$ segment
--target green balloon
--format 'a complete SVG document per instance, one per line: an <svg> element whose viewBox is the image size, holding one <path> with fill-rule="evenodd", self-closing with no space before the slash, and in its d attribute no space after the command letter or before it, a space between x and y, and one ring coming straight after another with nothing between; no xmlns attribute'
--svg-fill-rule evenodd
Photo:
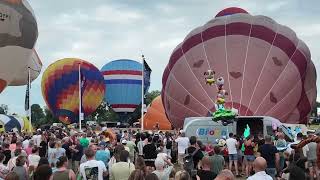
<svg viewBox="0 0 320 180"><path fill-rule="evenodd" d="M250 136L250 128L248 124L245 126L247 126L245 130L243 136L244 134L244 138L246 138Z"/></svg>

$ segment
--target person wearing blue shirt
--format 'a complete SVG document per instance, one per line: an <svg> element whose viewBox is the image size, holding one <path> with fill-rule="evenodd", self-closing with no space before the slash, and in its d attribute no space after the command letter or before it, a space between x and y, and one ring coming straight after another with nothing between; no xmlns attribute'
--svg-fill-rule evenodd
<svg viewBox="0 0 320 180"><path fill-rule="evenodd" d="M108 169L108 163L110 159L110 152L106 147L106 150L104 145L100 145L97 151L96 152L95 159L98 161L102 161Z"/></svg>

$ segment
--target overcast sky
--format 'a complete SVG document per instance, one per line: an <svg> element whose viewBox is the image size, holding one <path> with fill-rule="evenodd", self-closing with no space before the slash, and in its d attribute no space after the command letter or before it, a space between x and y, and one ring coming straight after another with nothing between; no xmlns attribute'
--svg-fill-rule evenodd
<svg viewBox="0 0 320 180"><path fill-rule="evenodd" d="M268 0L146 0L74 0L28 0L33 8L38 22L39 34L36 48L44 65L42 73L48 65L59 59L67 57L76 57L87 60L96 65L99 69L109 61L121 58L126 58L140 60L141 53L145 54L147 60L153 71L151 79L151 90L160 90L162 85L161 80L163 71L173 50L192 29L204 24L215 16L221 10L227 7L235 6L243 8L253 15L267 15L279 23L290 27L296 32L299 38L306 42L311 51L312 57L318 71L320 67L320 0L302 0L276 0L272 1ZM0 104L9 104L10 113L24 114L24 105L25 87L8 87L0 95ZM33 84L31 98L32 102L45 106L41 91L41 75Z"/></svg>

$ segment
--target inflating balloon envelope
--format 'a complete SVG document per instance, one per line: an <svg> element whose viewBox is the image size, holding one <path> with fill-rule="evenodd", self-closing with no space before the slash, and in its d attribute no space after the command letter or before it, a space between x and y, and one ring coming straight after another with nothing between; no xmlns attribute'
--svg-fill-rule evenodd
<svg viewBox="0 0 320 180"><path fill-rule="evenodd" d="M162 82L162 97L166 113L173 126L182 127L184 119L188 117L199 117L208 116L217 111L216 99L218 94L216 85L207 85L203 78L208 69L215 71L215 76L224 78L224 88L229 94L225 102L226 109L237 109L240 116L270 116L286 123L306 123L310 112L316 100L316 71L308 48L305 43L298 38L293 30L276 22L267 16L254 16L239 8L229 8L222 11L214 18L207 23L191 31L182 42L173 51L168 64L164 72Z"/></svg>

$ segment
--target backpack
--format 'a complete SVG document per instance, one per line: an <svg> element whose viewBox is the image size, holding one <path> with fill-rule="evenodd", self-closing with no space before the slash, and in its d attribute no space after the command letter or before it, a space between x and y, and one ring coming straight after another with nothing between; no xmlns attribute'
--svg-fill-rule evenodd
<svg viewBox="0 0 320 180"><path fill-rule="evenodd" d="M188 148L187 150L187 154L183 159L183 165L184 171L185 169L188 173L189 171L189 175L195 168L194 167L194 163L193 159L194 155L198 152L199 149L197 148L192 154L188 153Z"/></svg>
<svg viewBox="0 0 320 180"><path fill-rule="evenodd" d="M166 145L166 149L171 149L172 147L172 142L170 138L167 138Z"/></svg>

